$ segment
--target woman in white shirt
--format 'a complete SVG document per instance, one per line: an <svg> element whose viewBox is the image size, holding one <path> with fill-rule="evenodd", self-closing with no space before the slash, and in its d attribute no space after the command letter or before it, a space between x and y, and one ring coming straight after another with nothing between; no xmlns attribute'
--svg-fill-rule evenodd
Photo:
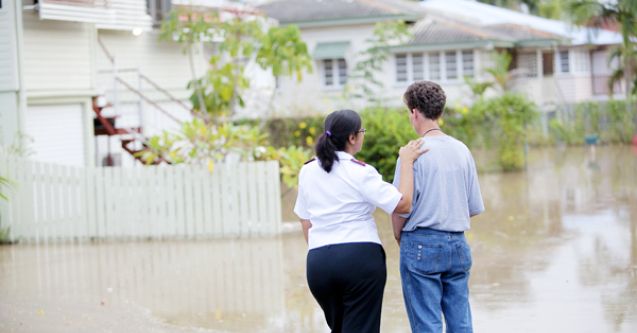
<svg viewBox="0 0 637 333"><path fill-rule="evenodd" d="M333 332L379 332L383 292L386 280L385 254L381 244L372 214L377 206L389 213L408 213L411 209L413 190L413 162L424 152L420 151L420 141L412 141L400 149L401 177L398 189L390 184L385 182L375 168L355 159L354 155L361 150L365 133L360 116L353 110L341 110L329 114L325 120L325 130L316 143L316 159L309 160L300 171L298 195L294 211L300 218L309 250L307 257L307 279L311 292L323 310L328 324Z"/></svg>

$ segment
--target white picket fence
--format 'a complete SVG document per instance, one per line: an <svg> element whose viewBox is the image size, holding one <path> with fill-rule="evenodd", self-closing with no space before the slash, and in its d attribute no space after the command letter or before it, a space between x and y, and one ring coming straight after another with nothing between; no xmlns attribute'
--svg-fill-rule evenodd
<svg viewBox="0 0 637 333"><path fill-rule="evenodd" d="M217 165L212 173L206 168L191 166L161 166L130 168L81 168L37 162L4 154L0 156L0 175L10 179L12 185L6 190L10 201L0 203L0 228L10 227L11 239L40 242L54 240L79 239L119 239L138 238L147 239L184 238L235 237L270 235L279 233L281 225L281 206L278 162L272 161Z"/></svg>

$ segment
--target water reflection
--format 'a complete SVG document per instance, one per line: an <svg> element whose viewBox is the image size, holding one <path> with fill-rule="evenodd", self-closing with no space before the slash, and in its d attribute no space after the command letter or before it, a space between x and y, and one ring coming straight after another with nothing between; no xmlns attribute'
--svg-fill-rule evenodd
<svg viewBox="0 0 637 333"><path fill-rule="evenodd" d="M487 212L476 219L468 236L473 248L474 266L471 283L476 332L637 332L637 158L630 147L599 147L593 155L587 148L550 149L530 151L528 173L484 174L480 176ZM273 239L226 240L5 247L0 249L0 331L32 332L37 331L83 332L97 330L148 332L200 331L241 332L327 332L322 313L308 291L305 280L305 244L300 233L295 231ZM388 279L385 296L382 323L382 332L405 332L409 330L403 305L398 266L398 248L392 240L388 217L380 212L377 217L388 260ZM286 205L291 206L295 193L290 193Z"/></svg>

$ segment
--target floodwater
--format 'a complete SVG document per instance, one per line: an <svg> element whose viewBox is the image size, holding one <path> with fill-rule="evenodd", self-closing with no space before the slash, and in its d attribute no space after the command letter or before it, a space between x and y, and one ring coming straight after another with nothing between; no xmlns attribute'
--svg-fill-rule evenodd
<svg viewBox="0 0 637 333"><path fill-rule="evenodd" d="M530 151L528 172L504 174L480 174L480 181L487 211L473 221L473 229L466 234L473 249L474 263L471 280L471 297L475 332L637 332L637 153L632 147L598 147L595 155L585 148L534 150ZM290 224L286 233L279 237L263 239L43 245L0 246L0 332L327 332L321 312L307 288L304 275L305 244L297 225ZM403 304L398 269L398 249L391 237L388 217L380 212L376 217L388 257L388 279L385 294L382 324L382 332L409 332ZM287 200L284 208L290 209L292 200Z"/></svg>

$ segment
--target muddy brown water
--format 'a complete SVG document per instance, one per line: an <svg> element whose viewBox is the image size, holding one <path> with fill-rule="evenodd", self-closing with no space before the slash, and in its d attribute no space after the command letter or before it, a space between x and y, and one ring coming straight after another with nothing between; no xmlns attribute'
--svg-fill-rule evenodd
<svg viewBox="0 0 637 333"><path fill-rule="evenodd" d="M637 332L637 151L625 147L598 147L594 155L587 148L546 149L530 151L528 172L480 174L480 181L487 211L473 221L473 229L466 234L473 249L474 264L471 280L471 299L475 332ZM321 311L311 296L305 282L305 244L296 224L286 224L288 231L279 237L262 239L141 242L85 244L21 245L0 247L0 332L327 332ZM387 254L388 275L382 321L382 332L409 332L403 303L398 268L398 249L391 237L388 216L378 212L377 220ZM283 209L290 209L295 194L288 192ZM289 212L283 215L288 219L294 218Z"/></svg>

